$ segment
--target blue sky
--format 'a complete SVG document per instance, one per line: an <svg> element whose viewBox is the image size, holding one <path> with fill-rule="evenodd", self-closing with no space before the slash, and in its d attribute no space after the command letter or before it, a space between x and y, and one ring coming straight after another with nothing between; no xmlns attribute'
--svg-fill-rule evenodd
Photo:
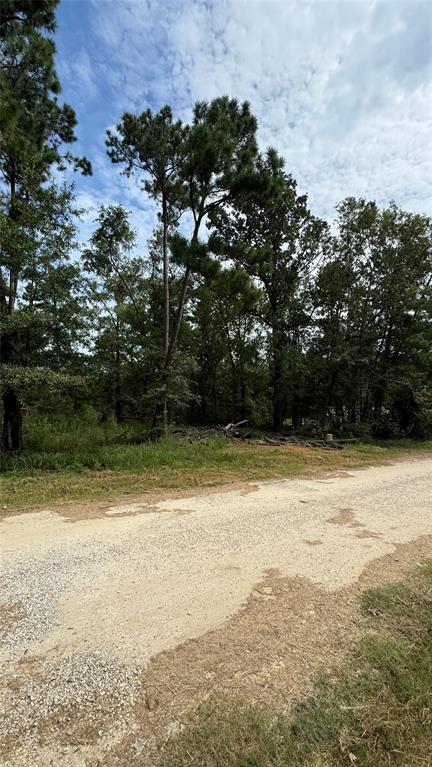
<svg viewBox="0 0 432 767"><path fill-rule="evenodd" d="M187 121L195 101L225 94L249 100L258 119L260 146L274 145L286 159L286 167L297 180L301 191L308 193L313 212L331 220L336 203L348 195L363 196L385 205L391 198L406 209L432 214L432 2L412 0L301 1L281 0L81 0L62 0L58 11L57 66L63 87L63 98L75 108L79 120L77 149L92 161L95 175L90 179L75 177L79 204L89 210L81 233L86 237L99 204L121 203L130 210L141 242L146 242L155 223L153 209L134 179L126 180L105 156L105 129L115 126L124 111L156 110L168 102L178 116Z"/></svg>

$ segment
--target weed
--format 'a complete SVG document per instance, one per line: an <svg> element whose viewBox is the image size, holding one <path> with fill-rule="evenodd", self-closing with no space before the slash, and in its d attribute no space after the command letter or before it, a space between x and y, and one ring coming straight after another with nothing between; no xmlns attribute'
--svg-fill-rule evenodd
<svg viewBox="0 0 432 767"><path fill-rule="evenodd" d="M209 440L207 444L192 444L182 437L171 437L155 443L145 441L147 433L143 424L117 424L111 421L100 425L91 409L85 418L76 416L46 417L35 414L26 419L25 452L5 457L5 471L0 478L0 502L9 508L28 508L65 499L71 500L116 499L153 490L202 487L235 482L291 477L306 472L327 471L383 463L417 452L432 450L432 443L419 443L404 441L398 443L355 445L336 451L290 447L272 448L267 446L228 442L222 438Z"/></svg>

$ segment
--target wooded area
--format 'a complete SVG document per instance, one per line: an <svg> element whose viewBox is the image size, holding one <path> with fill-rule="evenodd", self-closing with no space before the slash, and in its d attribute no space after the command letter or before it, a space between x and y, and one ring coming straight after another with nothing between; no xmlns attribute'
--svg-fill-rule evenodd
<svg viewBox="0 0 432 767"><path fill-rule="evenodd" d="M74 413L86 418L90 407L100 420L139 421L156 436L176 423L208 425L246 420L252 427L316 436L328 431L347 437L426 437L432 434L432 221L427 216L401 210L394 202L382 209L373 201L348 197L339 204L332 223L316 218L275 148L261 151L257 141L257 123L249 105L225 96L195 106L190 124L181 123L168 105L156 113L123 114L115 131L106 132L106 149L115 171L132 177L145 198L155 202L154 234L143 254L128 213L120 203L100 208L89 243L78 243L81 211L76 209L73 184L61 179L68 166L86 175L92 172L89 161L68 151L75 138L75 110L60 101L53 38L57 0L2 2L1 29L1 221L0 320L1 324L2 450L22 449L22 420L26 407L45 414Z"/></svg>

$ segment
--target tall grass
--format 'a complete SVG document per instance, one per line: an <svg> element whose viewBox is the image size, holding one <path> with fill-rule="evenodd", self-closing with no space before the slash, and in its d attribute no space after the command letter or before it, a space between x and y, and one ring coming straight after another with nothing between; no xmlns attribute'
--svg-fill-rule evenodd
<svg viewBox="0 0 432 767"><path fill-rule="evenodd" d="M403 457L414 450L432 451L432 443L416 444L408 441L384 446L370 444L350 446L340 452L297 448L274 448L255 444L232 443L222 438L209 440L207 444L191 444L187 439L173 436L155 443L146 441L147 429L142 423L117 424L112 421L100 423L92 409L81 415L46 416L34 414L25 420L25 448L21 454L6 455L0 480L0 503L9 508L27 508L59 500L87 500L107 498L114 499L155 489L198 487L234 482L289 477L308 471L331 470L381 463Z"/></svg>
<svg viewBox="0 0 432 767"><path fill-rule="evenodd" d="M147 470L168 469L182 466L186 469L188 465L198 468L203 465L224 463L227 457L223 455L223 440L213 440L207 445L199 450L185 440L168 438L155 443L146 443L138 445L102 444L89 448L87 444L75 449L68 449L57 452L53 449L48 452L23 453L9 459L5 469L19 473L31 474L42 471L82 471L86 469L98 471L106 470L117 471L145 472Z"/></svg>
<svg viewBox="0 0 432 767"><path fill-rule="evenodd" d="M258 467L266 465L265 455L284 455L280 451L265 447L261 450L246 445L236 452L226 450L227 442L222 438L210 439L207 444L201 443L194 445L185 439L172 437L155 442L148 441L148 427L139 422L117 423L112 419L102 423L93 409L89 408L81 415L51 415L33 414L24 420L24 449L21 453L5 455L3 470L31 474L42 471L80 471L84 470L143 471L147 469L174 468L181 466L199 468L206 465L246 465L252 460ZM364 458L392 457L402 450L416 449L416 444L407 440L384 445L360 444L343 452L336 463L343 463L343 457L357 455L360 465ZM306 456L308 463L322 463L319 457L332 466L337 455L314 451L318 461L311 460L311 452L294 453L284 453L300 464ZM430 449L432 443L419 443L418 448Z"/></svg>
<svg viewBox="0 0 432 767"><path fill-rule="evenodd" d="M24 456L28 456L34 452L50 452L48 453L89 451L102 446L108 446L116 444L126 444L145 438L147 431L145 425L139 422L116 423L113 418L102 422L94 409L89 407L79 414L47 414L33 413L24 419Z"/></svg>
<svg viewBox="0 0 432 767"><path fill-rule="evenodd" d="M148 428L142 423L117 423L112 420L101 423L94 412L90 409L85 416L49 416L35 415L25 420L24 440L25 448L21 453L6 455L4 469L8 472L31 475L43 471L81 471L86 470L101 471L105 470L116 471L144 472L148 469L154 470L192 465L198 468L208 463L223 463L224 439L213 439L206 445L193 445L185 439L171 437L154 442L148 440Z"/></svg>

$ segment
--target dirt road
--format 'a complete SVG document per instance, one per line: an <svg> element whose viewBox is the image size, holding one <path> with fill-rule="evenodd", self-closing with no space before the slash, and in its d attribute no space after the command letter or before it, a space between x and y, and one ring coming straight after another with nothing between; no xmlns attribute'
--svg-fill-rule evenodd
<svg viewBox="0 0 432 767"><path fill-rule="evenodd" d="M376 560L389 561L394 574L396 553L402 545L412 544L412 560L432 554L432 520L432 459L428 459L316 478L263 483L201 495L91 509L77 513L48 510L9 517L0 522L2 650L2 703L7 713L3 723L3 765L74 765L98 764L97 758L137 727L131 709L142 696L143 675L150 658L164 658L173 669L175 648L189 640L208 642L217 635L219 639L244 617L245 604L253 602L254 624L248 624L249 640L265 611L279 609L279 619L295 621L308 630L308 620L324 637L326 614L337 597L342 613L351 588ZM278 602L281 583L301 584L300 592L290 590L291 603ZM98 729L77 729L76 723L91 707ZM145 701L149 717L160 703L148 686ZM211 680L219 660L208 661L205 672ZM267 639L266 652L275 653L275 637Z"/></svg>

